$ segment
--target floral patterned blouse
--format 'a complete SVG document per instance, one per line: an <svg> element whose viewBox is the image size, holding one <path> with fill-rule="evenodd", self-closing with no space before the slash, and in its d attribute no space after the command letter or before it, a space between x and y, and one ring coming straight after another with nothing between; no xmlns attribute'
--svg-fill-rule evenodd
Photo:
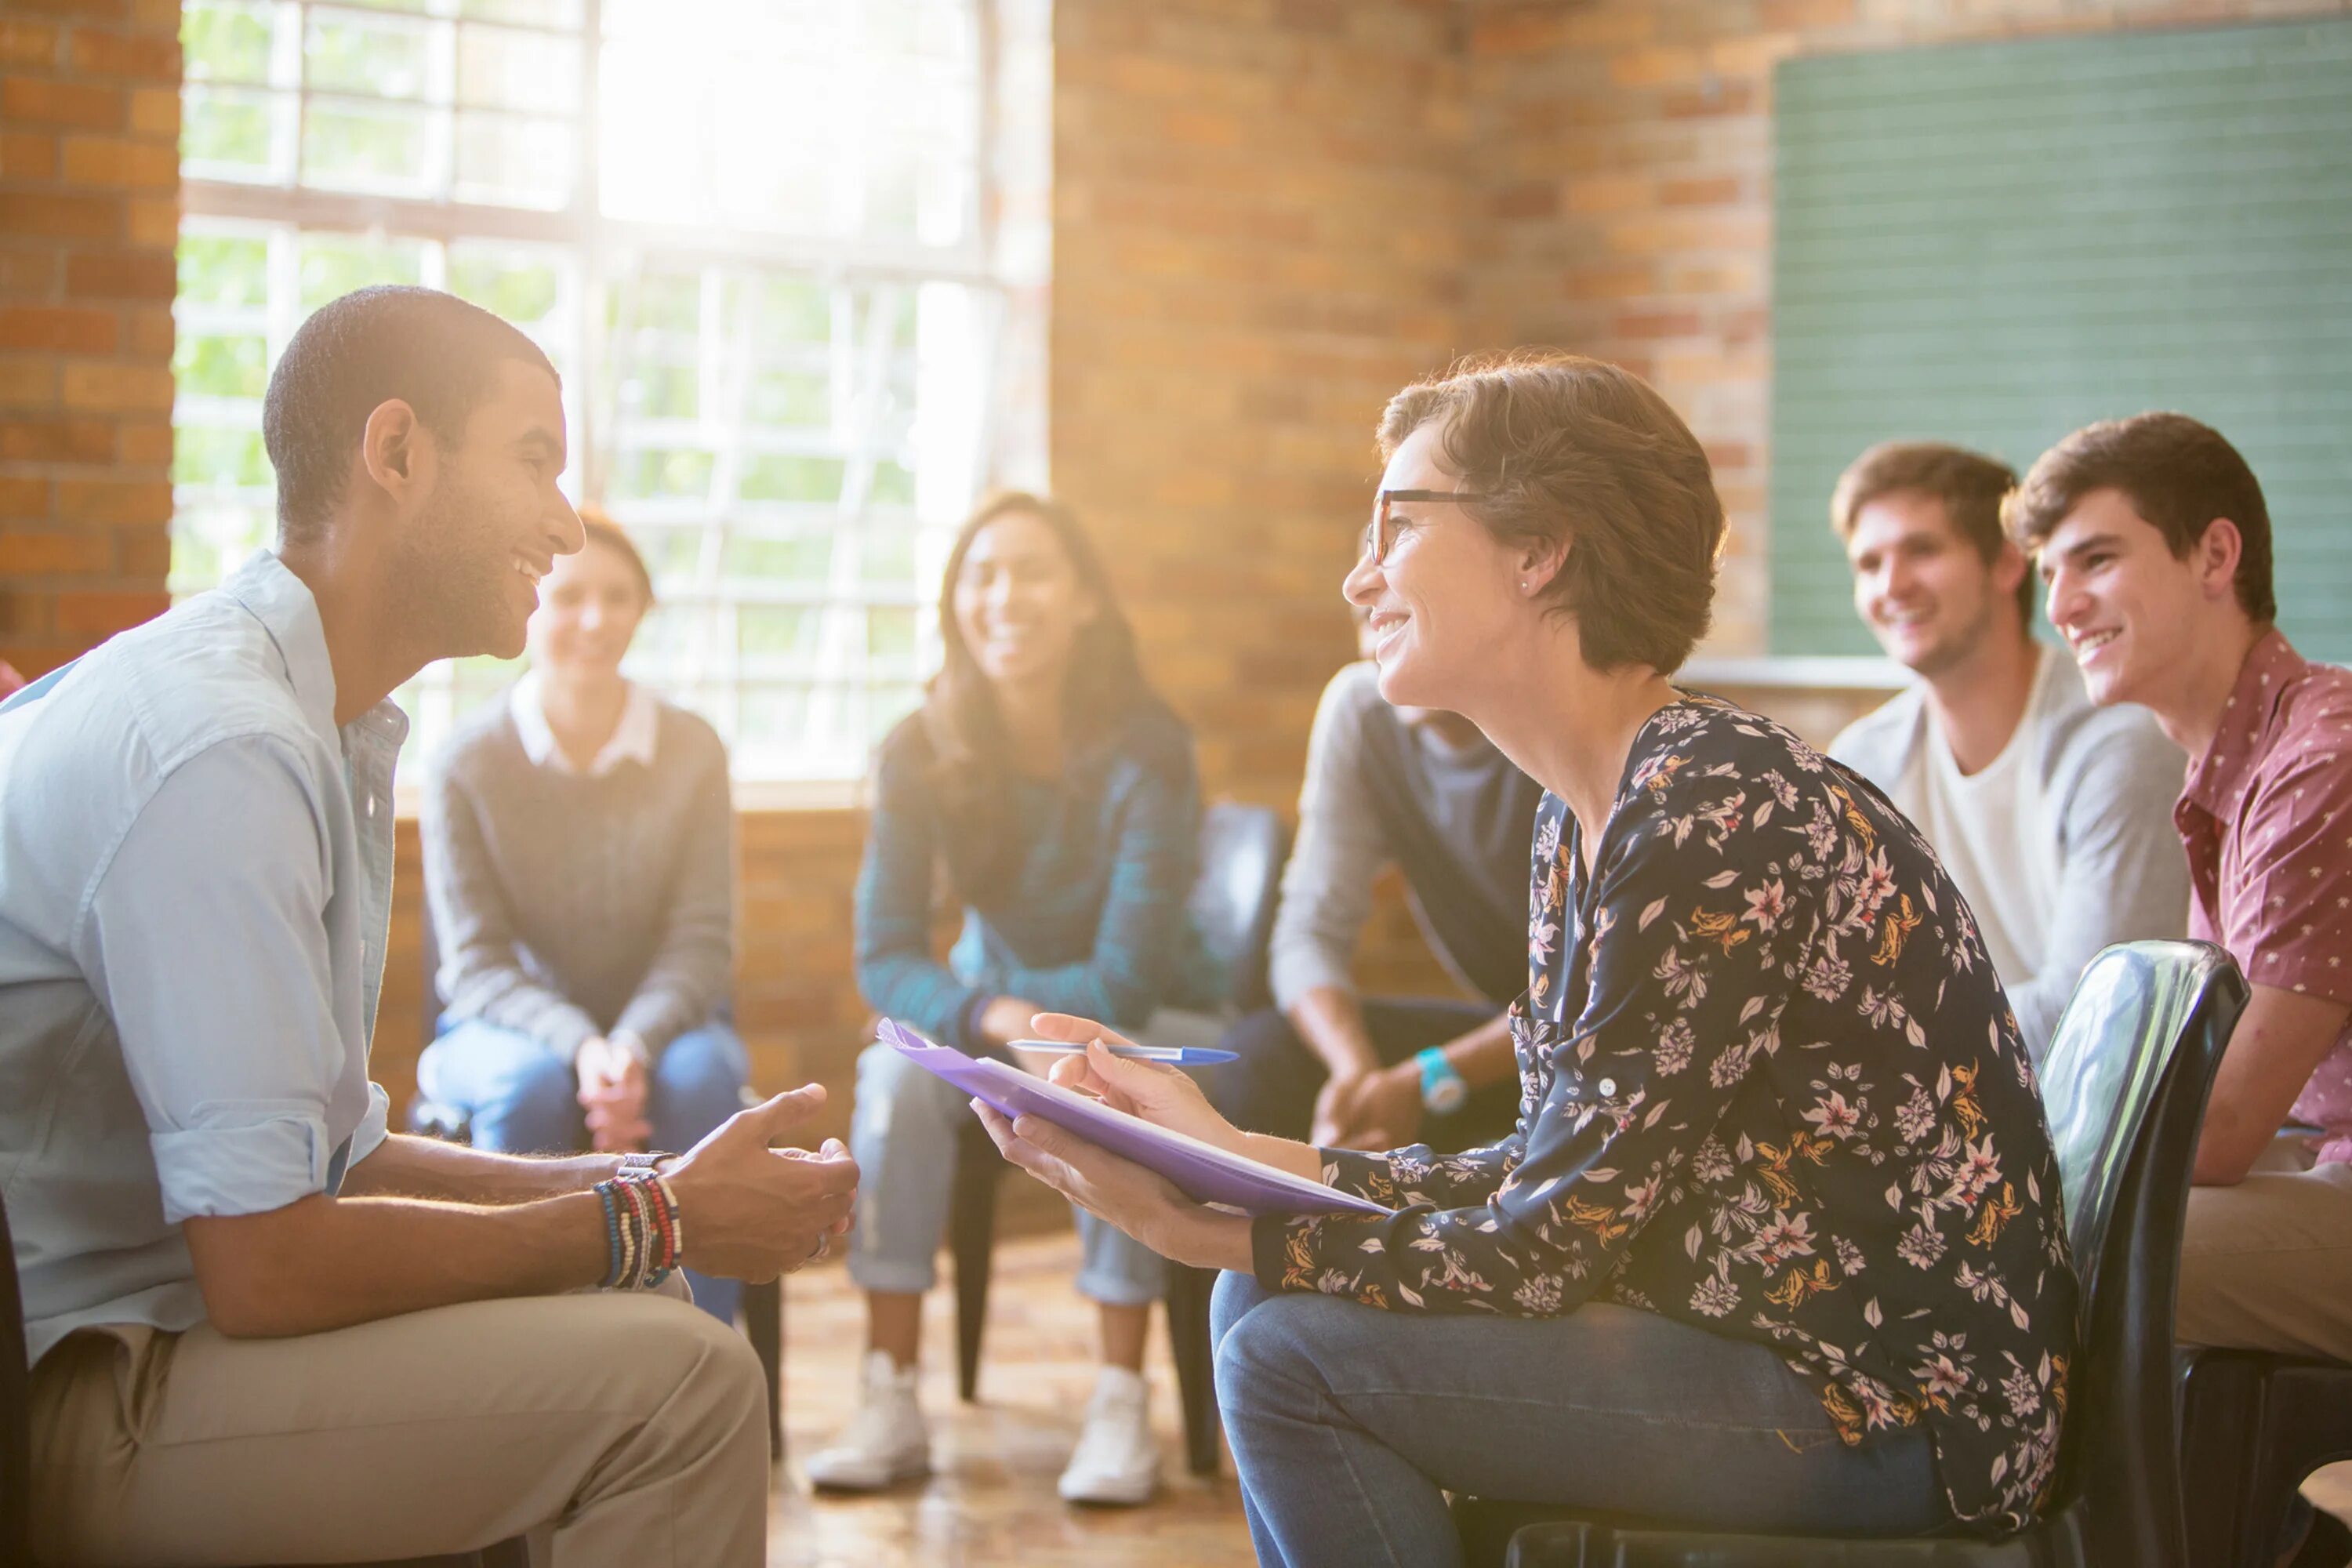
<svg viewBox="0 0 2352 1568"><path fill-rule="evenodd" d="M1814 1387L1846 1442L1925 1421L1953 1516L1988 1534L2019 1528L2037 1510L2053 1474L2078 1312L2058 1173L2030 1062L1970 914L1917 832L1869 785L1769 721L1711 699L1685 698L1664 707L1640 730L1588 878L1575 821L1557 795L1541 799L1533 851L1528 990L1511 1008L1523 1097L1517 1131L1496 1146L1441 1157L1423 1145L1377 1154L1324 1151L1326 1183L1400 1207L1390 1218L1264 1216L1254 1226L1255 1273L1269 1289L1339 1293L1386 1310L1551 1316L1604 1299L1773 1347Z"/></svg>

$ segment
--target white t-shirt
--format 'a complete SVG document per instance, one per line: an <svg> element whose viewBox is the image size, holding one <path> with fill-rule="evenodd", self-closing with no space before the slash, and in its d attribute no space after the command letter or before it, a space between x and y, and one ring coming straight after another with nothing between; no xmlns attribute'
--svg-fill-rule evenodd
<svg viewBox="0 0 2352 1568"><path fill-rule="evenodd" d="M2005 985L2017 986L2033 979L2049 937L2048 916L2057 904L2061 867L2053 848L2056 836L2043 774L2027 757L2041 720L2065 691L2052 677L2053 649L2042 647L2025 713L1999 756L1974 774L1962 774L1941 728L1933 722L1890 795L1935 848L1975 917L1986 949Z"/></svg>

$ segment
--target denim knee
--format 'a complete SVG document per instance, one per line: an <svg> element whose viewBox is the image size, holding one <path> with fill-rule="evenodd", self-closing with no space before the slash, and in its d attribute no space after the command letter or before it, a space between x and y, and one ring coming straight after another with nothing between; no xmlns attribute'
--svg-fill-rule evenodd
<svg viewBox="0 0 2352 1568"><path fill-rule="evenodd" d="M418 1075L433 1095L467 1113L472 1142L485 1150L518 1153L562 1153L576 1151L583 1142L583 1113L577 1099L577 1079L572 1064L538 1043L509 1031L477 1024L460 1025L430 1046Z"/></svg>
<svg viewBox="0 0 2352 1568"><path fill-rule="evenodd" d="M1265 1291L1254 1279L1229 1272L1221 1278L1212 1300L1212 1331L1214 1381L1220 1405L1231 1421L1265 1409L1269 1394L1296 1384L1307 1360L1307 1349L1293 1328L1284 1298Z"/></svg>
<svg viewBox="0 0 2352 1568"><path fill-rule="evenodd" d="M653 1065L648 1120L654 1124L656 1142L667 1147L689 1147L741 1108L749 1069L740 1041L723 1026L715 1025L675 1037Z"/></svg>

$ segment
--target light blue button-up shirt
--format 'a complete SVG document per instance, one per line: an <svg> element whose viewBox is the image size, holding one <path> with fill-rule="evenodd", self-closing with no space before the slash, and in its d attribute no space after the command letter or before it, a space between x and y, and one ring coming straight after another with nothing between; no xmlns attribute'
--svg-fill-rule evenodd
<svg viewBox="0 0 2352 1568"><path fill-rule="evenodd" d="M385 1096L366 1076L388 926L393 865L392 773L407 719L388 700L338 731L332 670L315 600L301 580L264 552L224 585L131 630L0 704L0 1164L34 1361L78 1326L129 1322L184 1331L205 1316L180 1223L190 1216L258 1214L338 1186L348 1165L371 1154L385 1136Z"/></svg>

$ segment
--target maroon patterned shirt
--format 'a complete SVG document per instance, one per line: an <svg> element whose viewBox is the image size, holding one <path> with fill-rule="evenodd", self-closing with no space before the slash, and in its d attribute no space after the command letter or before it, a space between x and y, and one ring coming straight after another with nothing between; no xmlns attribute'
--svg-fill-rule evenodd
<svg viewBox="0 0 2352 1568"><path fill-rule="evenodd" d="M2189 858L2195 895L2189 934L2224 946L2252 983L2352 1004L2352 670L2306 662L2274 628L2250 649L2208 752L2194 766L2174 816ZM2348 1026L2294 1104L2294 1118L2326 1130L2318 1158L2324 1162L2352 1162L2352 1026Z"/></svg>

